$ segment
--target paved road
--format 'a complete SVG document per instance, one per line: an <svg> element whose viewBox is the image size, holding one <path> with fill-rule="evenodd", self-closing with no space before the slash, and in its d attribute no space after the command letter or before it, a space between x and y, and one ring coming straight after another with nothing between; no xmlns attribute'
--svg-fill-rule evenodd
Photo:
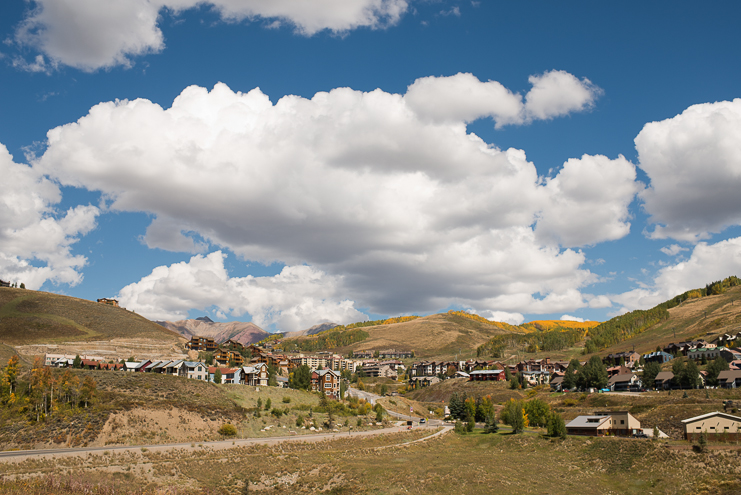
<svg viewBox="0 0 741 495"><path fill-rule="evenodd" d="M376 401L382 397L382 396L369 392L365 391L361 391L357 389L353 388L349 388L345 393L350 396L358 397L359 399L363 399L370 403L371 405L375 405Z"/></svg>
<svg viewBox="0 0 741 495"><path fill-rule="evenodd" d="M345 437L363 437L403 431L407 430L405 425L358 432L347 432L312 434L264 438L236 439L207 442L159 444L153 445L70 448L16 451L0 451L0 462L11 461L19 461L30 457L61 456L69 456L83 454L101 454L114 451L163 451L175 449L194 449L209 448L214 450L253 445L273 445L285 442L318 442ZM410 442L403 442L397 445L412 443L437 436L437 434ZM436 426L428 425L419 428L434 430ZM447 432L450 428L446 426L440 433Z"/></svg>
<svg viewBox="0 0 741 495"><path fill-rule="evenodd" d="M361 399L364 399L372 405L375 405L376 401L382 397L382 396L366 391L361 391L350 387L345 393L351 396L355 396ZM405 421L409 421L420 422L421 417L399 413L386 409L386 412L393 417ZM429 423L432 426L441 426L445 423L440 420L430 420Z"/></svg>

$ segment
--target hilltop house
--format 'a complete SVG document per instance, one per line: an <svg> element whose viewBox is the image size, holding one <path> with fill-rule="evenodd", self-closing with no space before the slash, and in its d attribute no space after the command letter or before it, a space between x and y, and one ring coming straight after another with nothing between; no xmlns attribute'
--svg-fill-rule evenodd
<svg viewBox="0 0 741 495"><path fill-rule="evenodd" d="M371 350L365 350L361 351L359 350L357 351L353 351L352 356L353 358L362 359L372 359L374 356L374 352Z"/></svg>
<svg viewBox="0 0 741 495"><path fill-rule="evenodd" d="M741 370L724 370L719 373L718 378L718 383L720 387L725 388L741 388Z"/></svg>
<svg viewBox="0 0 741 495"><path fill-rule="evenodd" d="M654 387L658 390L664 390L671 389L673 381L674 373L670 371L664 371L658 373L655 378L654 383Z"/></svg>
<svg viewBox="0 0 741 495"><path fill-rule="evenodd" d="M379 351L379 358L386 359L397 359L410 358L414 357L414 351L399 351L394 349L385 350Z"/></svg>
<svg viewBox="0 0 741 495"><path fill-rule="evenodd" d="M616 366L622 363L629 367L633 367L633 363L638 362L640 359L641 355L634 351L623 352L610 354L603 358L603 362L607 364L611 364Z"/></svg>
<svg viewBox="0 0 741 495"><path fill-rule="evenodd" d="M193 362L183 361L183 367L185 371L185 376L190 379L203 380L205 381L208 380L208 367L204 363L200 362Z"/></svg>
<svg viewBox="0 0 741 495"><path fill-rule="evenodd" d="M704 357L707 361L713 360L720 357L721 348L715 347L702 347L687 351L687 357L694 360L700 360Z"/></svg>
<svg viewBox="0 0 741 495"><path fill-rule="evenodd" d="M97 302L100 303L113 306L114 307L119 307L119 303L116 299L106 298L97 299Z"/></svg>
<svg viewBox="0 0 741 495"><path fill-rule="evenodd" d="M268 386L268 382L269 376L266 363L257 363L251 366L246 366L242 368L243 372L243 384L251 386Z"/></svg>
<svg viewBox="0 0 741 495"><path fill-rule="evenodd" d="M208 367L209 381L215 383L215 375L217 368L221 373L221 383L226 384L238 384L243 382L242 375L242 368L232 368Z"/></svg>
<svg viewBox="0 0 741 495"><path fill-rule="evenodd" d="M0 280L0 287L10 287L10 282L6 282L2 280Z"/></svg>
<svg viewBox="0 0 741 495"><path fill-rule="evenodd" d="M576 435L599 436L609 435L630 436L641 431L640 422L627 411L617 411L615 412L596 412L590 415L579 416L566 425L568 434Z"/></svg>
<svg viewBox="0 0 741 495"><path fill-rule="evenodd" d="M741 418L722 412L712 412L706 414L683 420L685 427L685 438L689 441L695 441L699 439L700 434L705 433L708 439L714 441L737 441L741 439Z"/></svg>
<svg viewBox="0 0 741 495"><path fill-rule="evenodd" d="M215 352L214 356L214 360L218 365L223 366L234 366L241 367L244 363L244 359L242 355L238 352L222 349L220 349Z"/></svg>
<svg viewBox="0 0 741 495"><path fill-rule="evenodd" d="M612 391L628 391L640 389L642 384L638 376L633 373L620 373L612 376L608 381L608 388Z"/></svg>
<svg viewBox="0 0 741 495"><path fill-rule="evenodd" d="M475 370L470 372L469 377L469 381L504 381L505 377L505 374L503 370Z"/></svg>
<svg viewBox="0 0 741 495"><path fill-rule="evenodd" d="M193 336L190 341L185 344L185 347L188 349L198 351L206 351L211 352L215 351L218 347L214 339L205 337Z"/></svg>
<svg viewBox="0 0 741 495"><path fill-rule="evenodd" d="M644 354L643 358L646 363L651 362L658 362L660 365L667 362L674 358L674 356L668 353L661 351L651 352L653 353Z"/></svg>
<svg viewBox="0 0 741 495"><path fill-rule="evenodd" d="M312 391L321 391L326 395L334 399L339 399L340 393L340 375L336 371L328 369L323 370L316 370L311 373L311 385Z"/></svg>

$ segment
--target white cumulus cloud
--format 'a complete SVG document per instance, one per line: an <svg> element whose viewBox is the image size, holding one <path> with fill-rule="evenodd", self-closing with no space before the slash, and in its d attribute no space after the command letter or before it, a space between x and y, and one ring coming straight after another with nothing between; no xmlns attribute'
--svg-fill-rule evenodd
<svg viewBox="0 0 741 495"><path fill-rule="evenodd" d="M584 322L584 319L579 317L572 316L567 314L565 314L560 317L560 320L565 321Z"/></svg>
<svg viewBox="0 0 741 495"><path fill-rule="evenodd" d="M396 24L407 9L406 0L319 0L305 1L283 0L32 0L33 9L16 30L15 39L19 44L34 47L47 56L53 64L62 64L89 71L119 65L130 66L132 57L161 51L165 47L163 35L157 24L164 9L176 14L182 11L205 5L215 9L224 21L262 20L269 21L271 26L283 23L293 26L299 34L312 35L325 29L340 34L360 27L377 28ZM39 67L37 58L36 63L18 64L32 71Z"/></svg>
<svg viewBox="0 0 741 495"><path fill-rule="evenodd" d="M547 180L546 185L552 203L543 210L537 225L537 234L543 238L554 237L561 245L576 246L593 244L607 240L619 239L629 234L630 226L628 220L630 216L629 206L635 195L640 189L634 165L620 155L615 161L600 155L595 156L585 155L580 159L569 159L556 177Z"/></svg>
<svg viewBox="0 0 741 495"><path fill-rule="evenodd" d="M660 251L665 254L669 256L675 256L681 252L684 251L688 251L688 248L682 247L677 244L671 244L670 246L666 246L661 248Z"/></svg>
<svg viewBox="0 0 741 495"><path fill-rule="evenodd" d="M208 244L231 250L243 259L268 263L278 261L293 266L305 264L330 276L342 276L347 298L384 315L429 311L456 304L482 311L564 313L590 304L590 296L582 295L581 288L596 281L596 277L583 267L585 254L565 247L614 239L627 233L625 206L634 196L633 166L622 158L586 157L567 164L552 182L545 183L520 149L501 150L466 131L464 121L430 121L408 107L406 96L376 90L366 93L344 88L318 93L311 99L287 95L274 104L258 88L242 94L218 83L211 92L199 87L187 87L168 110L144 99L101 103L78 121L48 131L48 150L33 164L62 183L102 192L113 210L146 212L155 216L143 239L151 247L196 253L205 252ZM547 212L554 207L570 217L556 220ZM593 192L577 190L583 185L604 194L598 203ZM579 173L588 174L588 185L581 181ZM608 211L600 215L595 205Z"/></svg>
<svg viewBox="0 0 741 495"><path fill-rule="evenodd" d="M510 124L521 124L540 119L548 119L590 109L602 91L587 79L580 80L571 74L563 71L551 71L538 75L531 76L529 80L533 87L525 96L525 104L520 94L512 92L496 81L483 82L471 73L459 73L452 76L440 77L431 76L417 79L408 89L404 98L410 108L423 118L440 122L470 122L486 116L495 120L497 129Z"/></svg>
<svg viewBox="0 0 741 495"><path fill-rule="evenodd" d="M123 306L153 320L178 320L186 318L190 309L204 310L215 306L221 315L242 316L249 313L254 323L263 328L273 325L284 331L295 331L304 329L321 322L348 323L367 320L367 316L354 308L354 302L341 297L342 280L307 266L287 266L276 276L252 277L229 277L224 265L225 256L220 250L204 256L196 255L188 261L155 268L152 273L120 290L118 298Z"/></svg>
<svg viewBox="0 0 741 495"><path fill-rule="evenodd" d="M15 162L5 146L0 143L0 174L4 185L0 190L0 279L24 284L30 289L38 289L47 279L56 283L77 284L83 279L80 270L86 262L86 257L71 254L71 245L95 227L99 210L93 206L78 206L63 213L55 210L53 206L61 201L61 194L58 187L34 168Z"/></svg>
<svg viewBox="0 0 741 495"><path fill-rule="evenodd" d="M741 273L741 237L737 237L711 244L700 242L695 246L689 259L680 262L663 268L658 271L651 283L612 297L614 301L622 305L624 311L650 308L689 290L703 287L708 283L726 278Z"/></svg>
<svg viewBox="0 0 741 495"><path fill-rule="evenodd" d="M641 167L650 178L650 187L639 194L655 228L648 235L660 239L669 238L694 242L705 239L729 226L741 224L741 197L738 193L741 183L741 98L730 101L693 105L679 115L663 121L646 124L635 140Z"/></svg>

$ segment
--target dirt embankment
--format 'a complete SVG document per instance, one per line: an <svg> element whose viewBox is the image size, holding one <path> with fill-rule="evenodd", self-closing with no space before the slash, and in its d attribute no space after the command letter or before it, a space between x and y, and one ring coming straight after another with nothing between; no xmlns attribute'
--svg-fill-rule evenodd
<svg viewBox="0 0 741 495"><path fill-rule="evenodd" d="M219 437L217 430L229 419L218 416L207 417L197 413L175 409L152 409L137 408L130 410L111 414L97 437L89 446L132 445L163 443L199 442L213 440Z"/></svg>
<svg viewBox="0 0 741 495"><path fill-rule="evenodd" d="M137 360L148 359L156 360L177 359L187 359L184 349L178 342L165 342L158 340L138 338L134 339L121 338L108 341L84 341L55 344L40 344L15 346L16 352L31 362L35 356L43 356L47 354L88 355L101 357L106 361L118 361L132 357Z"/></svg>

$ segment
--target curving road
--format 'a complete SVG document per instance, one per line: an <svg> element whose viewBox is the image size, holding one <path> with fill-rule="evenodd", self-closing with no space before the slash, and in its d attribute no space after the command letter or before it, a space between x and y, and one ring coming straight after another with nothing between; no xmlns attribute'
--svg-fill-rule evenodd
<svg viewBox="0 0 741 495"><path fill-rule="evenodd" d="M16 451L0 451L0 462L23 460L30 457L59 456L69 456L83 454L101 454L114 451L150 451L155 452L176 449L199 449L203 448L220 449L253 445L273 445L285 442L318 442L345 437L360 437L371 436L389 433L407 431L406 425L399 425L392 427L356 432L345 432L312 434L263 438L239 439L222 440L208 442L159 444L151 445L94 447L47 449ZM397 445L409 444L435 437L450 430L450 427L444 427L441 431L421 439L408 442L403 442ZM427 429L436 429L436 426L429 425L420 428Z"/></svg>
<svg viewBox="0 0 741 495"><path fill-rule="evenodd" d="M378 399L382 398L382 396L366 391L362 391L349 387L345 394L363 399L370 403L371 405L375 405ZM386 409L386 413L393 417L401 420L418 422L423 418L416 416L408 415L396 412ZM441 426L445 424L443 421L431 419L428 424L432 426Z"/></svg>

